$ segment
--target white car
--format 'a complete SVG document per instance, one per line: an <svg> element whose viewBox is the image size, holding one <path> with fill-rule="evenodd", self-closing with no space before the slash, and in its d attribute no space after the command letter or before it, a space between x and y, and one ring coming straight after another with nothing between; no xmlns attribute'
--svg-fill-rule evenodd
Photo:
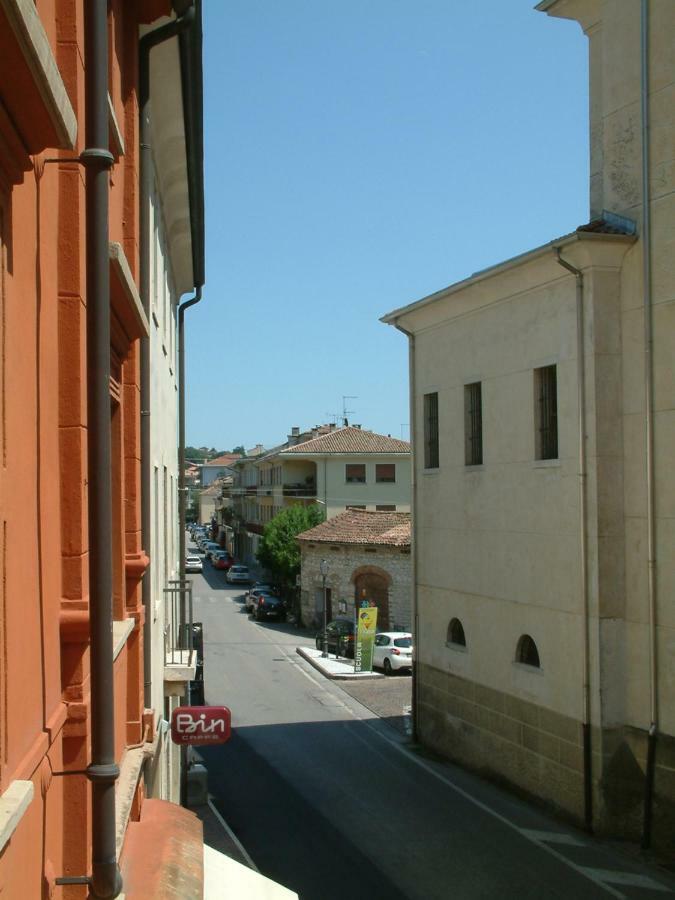
<svg viewBox="0 0 675 900"><path fill-rule="evenodd" d="M227 582L233 584L237 583L242 584L249 584L251 581L250 573L248 567L243 565L234 565L227 571L226 580Z"/></svg>
<svg viewBox="0 0 675 900"><path fill-rule="evenodd" d="M186 556L185 567L185 573L201 573L203 570L203 563L201 557L194 555Z"/></svg>
<svg viewBox="0 0 675 900"><path fill-rule="evenodd" d="M385 675L391 675L393 671L401 669L412 670L412 634L405 632L383 632L376 634L373 651L373 665L384 669Z"/></svg>

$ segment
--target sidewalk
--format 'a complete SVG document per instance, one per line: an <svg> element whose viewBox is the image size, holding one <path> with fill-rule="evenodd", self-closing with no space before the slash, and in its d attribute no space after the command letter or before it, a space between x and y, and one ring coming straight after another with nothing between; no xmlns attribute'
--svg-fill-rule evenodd
<svg viewBox="0 0 675 900"><path fill-rule="evenodd" d="M295 651L312 666L329 679L354 680L380 679L385 677L380 673L374 671L364 672L354 672L354 661L330 654L324 658L321 650L311 647L298 646Z"/></svg>

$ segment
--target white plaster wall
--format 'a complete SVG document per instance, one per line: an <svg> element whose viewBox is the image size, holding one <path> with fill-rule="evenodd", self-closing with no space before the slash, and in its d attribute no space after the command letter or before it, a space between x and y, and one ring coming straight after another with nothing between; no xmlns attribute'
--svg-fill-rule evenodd
<svg viewBox="0 0 675 900"><path fill-rule="evenodd" d="M151 559L151 618L144 624L151 632L152 684L152 707L162 715L164 708L164 612L166 579L178 578L178 458L177 454L178 408L176 309L178 298L174 286L174 280L161 203L155 190L152 197L150 263L150 411L150 460L143 463L149 467L151 526L150 544L147 551ZM177 759L172 756L165 763L172 771L171 776L162 781L162 790L169 791L169 799L174 799L171 786L177 778ZM166 504L166 536L164 509Z"/></svg>
<svg viewBox="0 0 675 900"><path fill-rule="evenodd" d="M395 455L361 456L352 454L325 458L317 460L317 497L325 502L327 519L344 511L348 505L364 505L369 510L375 510L377 505L395 505L398 512L410 512L410 456L403 457ZM348 464L366 464L366 484L346 483L346 468ZM396 483L376 483L376 464L393 463L396 467Z"/></svg>

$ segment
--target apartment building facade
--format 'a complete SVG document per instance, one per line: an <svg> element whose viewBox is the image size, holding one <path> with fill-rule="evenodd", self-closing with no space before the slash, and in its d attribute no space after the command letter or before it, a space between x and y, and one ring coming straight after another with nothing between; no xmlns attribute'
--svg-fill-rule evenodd
<svg viewBox="0 0 675 900"><path fill-rule="evenodd" d="M252 459L240 460L231 490L232 508L236 524L236 556L253 561L265 525L287 506L299 504L320 504L328 519L350 508L398 512L410 512L410 446L407 442L365 430L358 426L323 425L306 432L294 427L286 442Z"/></svg>
<svg viewBox="0 0 675 900"><path fill-rule="evenodd" d="M672 601L675 482L672 467L675 280L672 267L675 226L672 156L673 141L675 5L663 0L643 4L601 0L543 0L538 10L579 21L589 41L591 141L590 222L542 247L505 262L383 317L408 335L412 370L411 401L414 426L413 553L416 613L416 728L421 740L448 756L504 779L597 830L656 844L671 854L674 846L675 685L675 605Z"/></svg>
<svg viewBox="0 0 675 900"><path fill-rule="evenodd" d="M175 569L175 382L175 330L171 322L179 294L199 285L199 226L192 221L193 199L175 188L187 169L191 128L200 121L201 95L185 96L201 63L200 4L183 4L180 22L168 1L47 0L38 4L4 0L0 4L0 257L1 427L0 730L0 894L31 897L156 896L164 867L141 871L134 864L151 840L158 857L173 833L173 860L184 870L178 885L163 896L202 896L201 829L192 814L163 799L171 795L169 767L165 767L167 696L162 577ZM143 158L143 33L168 24L165 71L178 93L162 81L162 100L153 106L155 230L145 233L144 177L150 174ZM159 511L152 532L144 526L142 504L149 460L144 454L143 425L154 406L153 447L162 493L153 496ZM166 367L152 384L144 382L145 362L161 354ZM180 246L169 236L183 218L194 244ZM168 157L163 126L177 126L183 141L173 141ZM201 161L193 157L192 188L200 191ZM156 91L152 70L147 90ZM186 107L196 119L186 124Z"/></svg>

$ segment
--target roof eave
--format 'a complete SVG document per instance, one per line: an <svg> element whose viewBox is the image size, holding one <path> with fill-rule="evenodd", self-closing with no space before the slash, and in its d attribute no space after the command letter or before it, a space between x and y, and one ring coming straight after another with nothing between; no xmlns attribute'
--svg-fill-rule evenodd
<svg viewBox="0 0 675 900"><path fill-rule="evenodd" d="M496 276L547 255L551 252L582 241L633 243L636 239L636 235L614 234L576 231L554 239L534 249L518 255L479 271L466 278L421 299L384 315L379 319L383 323L396 326L399 318L432 304L472 285Z"/></svg>

